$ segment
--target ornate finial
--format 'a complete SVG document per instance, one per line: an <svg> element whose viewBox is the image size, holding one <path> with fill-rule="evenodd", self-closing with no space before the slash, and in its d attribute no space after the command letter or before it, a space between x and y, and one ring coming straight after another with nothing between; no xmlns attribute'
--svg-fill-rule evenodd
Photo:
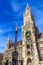
<svg viewBox="0 0 43 65"><path fill-rule="evenodd" d="M18 30L18 26L16 26L15 33L15 42L17 42L17 38Z"/></svg>
<svg viewBox="0 0 43 65"><path fill-rule="evenodd" d="M18 26L16 26L16 31L18 31Z"/></svg>

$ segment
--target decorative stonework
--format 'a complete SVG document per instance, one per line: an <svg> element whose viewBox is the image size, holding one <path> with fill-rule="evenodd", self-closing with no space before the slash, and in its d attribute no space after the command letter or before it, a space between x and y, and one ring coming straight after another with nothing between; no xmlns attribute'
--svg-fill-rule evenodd
<svg viewBox="0 0 43 65"><path fill-rule="evenodd" d="M18 42L17 43L17 39L18 27L16 27L15 33L16 31L15 38L15 43L11 43L11 41L9 37L8 38L5 51L4 50L3 62L2 60L3 65L43 65L43 60L42 62L43 58L43 34L39 34L39 32L36 26L35 25L34 18L32 14L29 6L28 5L27 3L26 9L24 15L24 25L22 27L22 41ZM39 59L40 57L41 59L42 60Z"/></svg>

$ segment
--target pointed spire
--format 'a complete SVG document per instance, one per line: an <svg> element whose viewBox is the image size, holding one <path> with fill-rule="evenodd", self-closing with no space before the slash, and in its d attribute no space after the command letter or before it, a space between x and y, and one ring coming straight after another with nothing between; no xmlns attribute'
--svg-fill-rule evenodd
<svg viewBox="0 0 43 65"><path fill-rule="evenodd" d="M28 4L28 2L26 6L25 14L29 14L30 10L30 8Z"/></svg>
<svg viewBox="0 0 43 65"><path fill-rule="evenodd" d="M27 8L29 11L30 8L27 2L26 10Z"/></svg>
<svg viewBox="0 0 43 65"><path fill-rule="evenodd" d="M8 36L7 44L8 43L10 43L10 36Z"/></svg>
<svg viewBox="0 0 43 65"><path fill-rule="evenodd" d="M11 45L10 37L9 35L7 42L7 45L6 45L8 49Z"/></svg>

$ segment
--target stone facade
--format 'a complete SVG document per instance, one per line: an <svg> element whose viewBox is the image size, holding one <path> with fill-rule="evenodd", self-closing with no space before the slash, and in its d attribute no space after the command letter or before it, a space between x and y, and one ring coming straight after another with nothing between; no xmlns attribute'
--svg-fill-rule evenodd
<svg viewBox="0 0 43 65"><path fill-rule="evenodd" d="M30 7L27 5L29 4L27 4L25 12L23 16L24 21L24 25L22 27L22 41L16 42L12 44L10 40L10 38L8 38L8 39L6 47L4 54L2 63L4 64L2 65L43 65L43 33L39 33L39 31L35 24L34 18L32 13L31 12ZM17 31L16 30L16 32L17 32ZM16 40L17 40L17 39L16 38Z"/></svg>

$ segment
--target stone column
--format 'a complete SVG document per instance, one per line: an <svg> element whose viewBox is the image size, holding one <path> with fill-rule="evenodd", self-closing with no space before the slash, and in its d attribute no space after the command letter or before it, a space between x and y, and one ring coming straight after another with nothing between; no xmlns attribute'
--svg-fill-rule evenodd
<svg viewBox="0 0 43 65"><path fill-rule="evenodd" d="M5 62L3 62L3 65L5 65Z"/></svg>
<svg viewBox="0 0 43 65"><path fill-rule="evenodd" d="M23 62L23 65L27 65L27 58L25 58Z"/></svg>
<svg viewBox="0 0 43 65"><path fill-rule="evenodd" d="M11 65L11 62L9 62L9 65Z"/></svg>

